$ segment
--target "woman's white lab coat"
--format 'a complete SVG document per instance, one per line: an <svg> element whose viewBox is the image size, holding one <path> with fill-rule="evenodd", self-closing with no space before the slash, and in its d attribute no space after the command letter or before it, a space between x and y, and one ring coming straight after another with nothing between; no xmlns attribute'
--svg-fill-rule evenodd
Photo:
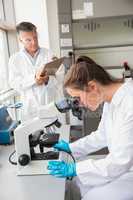
<svg viewBox="0 0 133 200"><path fill-rule="evenodd" d="M109 191L113 193L112 187L106 191L106 185L108 188L110 184L114 185L118 179L119 181L119 188L115 187L118 194L119 194L117 198L111 198L111 196L108 196L108 199L115 200L123 199L124 200L129 200L133 199L133 192L130 188L130 195L125 186L125 191L121 186L121 182L122 177L126 175L130 177L125 180L129 180L129 185L133 187L133 81L131 80L122 85L113 96L111 103L105 103L102 118L97 131L77 141L70 146L74 156L78 158L100 149L107 146L109 150L109 154L105 158L97 160L92 159L88 159L77 163L76 168L80 187L83 199L88 200L86 199L96 200L101 197L97 191L101 191L104 186L103 193ZM126 195L128 193L126 197L122 198L118 198L123 194ZM94 193L91 191L93 187ZM109 195L112 195L108 193L105 196ZM103 194L102 199L104 199ZM86 196L83 195L86 193ZM91 196L91 192L93 195Z"/></svg>
<svg viewBox="0 0 133 200"><path fill-rule="evenodd" d="M52 57L52 55L49 50L41 47L39 53L37 57L36 63L34 66L31 61L24 51L25 50L21 50L13 55L10 59L9 62L9 83L11 87L20 93L21 97L21 102L23 103L22 112L22 121L25 120L29 119L30 117L34 117L36 114L38 106L46 104L53 100L56 95L55 92L57 92L57 82L54 78L50 78L49 82L47 86L43 85L38 86L35 82L35 74L36 70L44 64L50 61Z"/></svg>

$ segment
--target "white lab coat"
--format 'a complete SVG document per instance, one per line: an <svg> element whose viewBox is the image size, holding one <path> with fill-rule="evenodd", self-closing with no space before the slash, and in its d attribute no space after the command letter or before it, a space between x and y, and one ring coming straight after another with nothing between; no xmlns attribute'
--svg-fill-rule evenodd
<svg viewBox="0 0 133 200"><path fill-rule="evenodd" d="M85 137L71 144L70 147L74 156L77 158L81 157L107 146L109 150L109 154L105 158L97 160L92 159L88 159L83 161L78 162L76 166L77 174L77 183L81 190L83 200L103 199L118 200L133 200L133 191L131 190L131 186L133 189L133 80L129 80L120 87L114 95L112 99L111 103L105 103L102 118L97 131L93 132L92 134ZM123 187L125 183L130 187ZM124 183L124 177L126 178ZM128 190L130 188L130 193Z"/></svg>
<svg viewBox="0 0 133 200"><path fill-rule="evenodd" d="M21 50L10 57L9 64L9 82L10 86L18 92L21 96L21 102L23 103L21 120L24 121L32 117L36 116L38 106L40 105L44 105L54 100L57 94L58 90L58 85L57 81L54 77L50 77L49 82L47 86L43 85L38 86L35 82L35 74L36 70L44 64L50 61L52 57L52 53L47 49L41 47L35 64L34 66L29 58L23 50Z"/></svg>

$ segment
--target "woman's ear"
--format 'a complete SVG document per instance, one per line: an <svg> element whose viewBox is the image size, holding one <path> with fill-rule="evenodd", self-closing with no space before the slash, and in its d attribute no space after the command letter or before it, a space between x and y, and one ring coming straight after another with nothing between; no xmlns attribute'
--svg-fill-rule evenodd
<svg viewBox="0 0 133 200"><path fill-rule="evenodd" d="M88 82L88 87L87 89L90 93L92 91L96 91L97 89L97 85L96 81L93 80Z"/></svg>

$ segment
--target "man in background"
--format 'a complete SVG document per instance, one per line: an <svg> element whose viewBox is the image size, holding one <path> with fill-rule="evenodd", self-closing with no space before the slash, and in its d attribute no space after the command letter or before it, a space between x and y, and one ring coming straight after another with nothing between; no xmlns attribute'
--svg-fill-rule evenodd
<svg viewBox="0 0 133 200"><path fill-rule="evenodd" d="M43 77L41 74L42 69L41 68L45 64L50 61L51 61L53 55L52 54L49 50L45 48L41 48L38 43L38 40L37 29L35 25L29 22L22 22L16 26L16 29L18 34L19 40L23 46L23 49L11 56L9 60L9 82L10 86L20 94L21 101L23 105L21 115L21 120L24 121L31 118L32 117L36 116L38 106L47 104L49 101L53 100L55 94L52 92L57 90L56 87L56 80L54 79L50 80L48 74L47 76L47 72L43 74ZM48 92L48 87L50 83L50 90L52 90ZM47 96L50 95L52 96Z"/></svg>

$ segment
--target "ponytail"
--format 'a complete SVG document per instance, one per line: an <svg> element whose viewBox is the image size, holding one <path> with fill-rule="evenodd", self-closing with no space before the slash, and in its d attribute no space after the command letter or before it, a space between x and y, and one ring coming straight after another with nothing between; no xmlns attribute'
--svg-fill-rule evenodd
<svg viewBox="0 0 133 200"><path fill-rule="evenodd" d="M83 61L84 62L80 61L82 62L77 62L76 64L72 65L70 69L67 73L65 77L64 83L64 87L70 87L75 89L79 89L83 90L88 84L89 81L94 80L98 82L102 85L107 86L105 85L110 85L111 83L120 82L120 80L114 78L110 75L100 66L95 63L96 62L92 63L91 64Z"/></svg>

